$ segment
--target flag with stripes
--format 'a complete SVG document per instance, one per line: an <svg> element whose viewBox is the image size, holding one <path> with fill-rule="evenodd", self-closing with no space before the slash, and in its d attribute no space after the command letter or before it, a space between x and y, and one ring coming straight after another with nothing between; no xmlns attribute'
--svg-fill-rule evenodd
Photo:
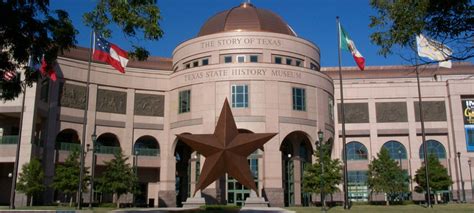
<svg viewBox="0 0 474 213"><path fill-rule="evenodd" d="M12 70L5 70L3 73L3 79L6 81L11 81L17 76L17 72Z"/></svg>

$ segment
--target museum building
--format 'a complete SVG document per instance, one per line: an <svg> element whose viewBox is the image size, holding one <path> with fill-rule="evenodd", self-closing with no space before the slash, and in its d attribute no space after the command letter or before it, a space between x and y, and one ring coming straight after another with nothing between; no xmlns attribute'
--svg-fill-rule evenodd
<svg viewBox="0 0 474 213"><path fill-rule="evenodd" d="M314 161L313 153L320 130L324 133L323 141L332 145L332 158L342 158L342 142L341 119L338 112L340 100L338 67L320 67L320 51L317 45L298 36L282 18L273 12L244 3L213 16L204 23L196 37L179 44L173 52L172 58L150 57L145 61L131 61L122 75L109 65L94 61L91 67L89 90L87 84L89 49L78 47L60 56L55 67L60 79L54 82L46 78L26 89L24 115L20 127L21 95L16 100L0 103L0 185L10 189L19 132L21 128L19 166L27 163L33 158L40 158L45 172L45 185L51 184L56 165L63 163L72 150L81 148L85 108L87 111L85 167L95 168L95 177L99 177L104 170L104 162L111 160L116 152L123 152L137 171L141 193L134 197L135 202L159 206L180 206L194 190L204 158L176 137L177 134L209 134L213 132L225 99L229 101L239 132L279 133L247 159L260 193L271 206L304 206L319 200L319 196L302 192L302 177L304 165ZM342 67L343 77L346 125L349 198L354 201L368 201L370 194L366 184L368 164L384 146L411 178L422 164L423 156L416 76L412 66L368 66L364 72L354 67ZM428 151L435 154L448 171L454 183L448 190L440 192L440 198L473 201L471 162L474 158L474 67L471 63L454 63L452 70L431 65L419 67ZM207 203L224 203L242 205L251 192L227 174L201 192ZM61 194L50 189L37 202L49 203L63 199ZM416 182L410 181L407 199L424 200L424 195L414 192ZM0 190L0 204L8 204L10 197L9 190ZM111 200L111 195L94 193L93 202ZM26 197L17 192L16 206L26 204ZM337 192L326 199L342 202L342 193ZM124 202L131 202L132 196L123 196ZM89 193L84 193L84 201L89 202ZM92 152L93 137L97 148Z"/></svg>

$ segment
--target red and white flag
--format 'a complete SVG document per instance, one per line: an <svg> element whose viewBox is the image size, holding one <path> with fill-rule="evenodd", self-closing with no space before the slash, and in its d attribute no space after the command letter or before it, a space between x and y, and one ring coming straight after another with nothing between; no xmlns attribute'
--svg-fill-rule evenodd
<svg viewBox="0 0 474 213"><path fill-rule="evenodd" d="M47 64L46 60L45 59L43 55L41 66L40 69L40 73L44 76L45 76L49 77L52 81L56 81L57 80L57 76L55 71L53 67Z"/></svg>
<svg viewBox="0 0 474 213"><path fill-rule="evenodd" d="M3 79L6 81L11 81L17 76L17 72L15 71L9 70L5 70L3 73Z"/></svg>
<svg viewBox="0 0 474 213"><path fill-rule="evenodd" d="M360 69L360 70L364 70L365 66L365 59L357 49L354 43L347 34L344 30L340 24L339 23L340 37L340 48L351 52L355 61Z"/></svg>
<svg viewBox="0 0 474 213"><path fill-rule="evenodd" d="M96 36L94 32L94 40L93 59L107 63L122 73L125 73L125 68L128 62L128 53L120 48L114 44L109 42L100 35Z"/></svg>

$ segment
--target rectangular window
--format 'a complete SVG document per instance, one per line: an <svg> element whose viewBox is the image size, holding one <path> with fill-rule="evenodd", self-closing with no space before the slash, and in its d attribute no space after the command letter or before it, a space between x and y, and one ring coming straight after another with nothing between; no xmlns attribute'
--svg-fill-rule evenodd
<svg viewBox="0 0 474 213"><path fill-rule="evenodd" d="M190 64L189 63L185 65L186 69L190 68Z"/></svg>
<svg viewBox="0 0 474 213"><path fill-rule="evenodd" d="M315 70L317 70L317 68L316 64L312 63L310 63L310 69Z"/></svg>
<svg viewBox="0 0 474 213"><path fill-rule="evenodd" d="M248 106L248 85L232 85L232 107L235 108L247 108Z"/></svg>
<svg viewBox="0 0 474 213"><path fill-rule="evenodd" d="M292 65L292 59L288 58L286 60L286 64L288 65Z"/></svg>
<svg viewBox="0 0 474 213"><path fill-rule="evenodd" d="M244 63L245 61L245 55L239 55L237 56L236 57L236 61L239 63Z"/></svg>
<svg viewBox="0 0 474 213"><path fill-rule="evenodd" d="M179 113L183 113L190 112L191 91L189 90L179 91Z"/></svg>
<svg viewBox="0 0 474 213"><path fill-rule="evenodd" d="M203 59L202 62L202 66L208 65L209 63L209 59Z"/></svg>
<svg viewBox="0 0 474 213"><path fill-rule="evenodd" d="M225 56L224 59L224 63L232 63L232 56Z"/></svg>
<svg viewBox="0 0 474 213"><path fill-rule="evenodd" d="M280 57L275 57L275 64L282 64L282 58Z"/></svg>
<svg viewBox="0 0 474 213"><path fill-rule="evenodd" d="M194 61L193 63L193 67L198 67L199 66L199 62L198 61Z"/></svg>
<svg viewBox="0 0 474 213"><path fill-rule="evenodd" d="M293 110L304 111L306 110L305 103L305 89L301 88L295 88L294 86L292 94L293 96Z"/></svg>
<svg viewBox="0 0 474 213"><path fill-rule="evenodd" d="M296 60L295 63L296 66L301 67L302 65L302 61L298 60Z"/></svg>
<svg viewBox="0 0 474 213"><path fill-rule="evenodd" d="M329 96L328 105L328 111L330 120L333 121L334 119L334 102L333 97Z"/></svg>
<svg viewBox="0 0 474 213"><path fill-rule="evenodd" d="M40 100L45 101L43 102L48 102L49 94L49 79L45 78L46 79L43 79L41 83L41 87Z"/></svg>
<svg viewBox="0 0 474 213"><path fill-rule="evenodd" d="M250 62L258 62L258 56L256 55L251 55L250 58Z"/></svg>

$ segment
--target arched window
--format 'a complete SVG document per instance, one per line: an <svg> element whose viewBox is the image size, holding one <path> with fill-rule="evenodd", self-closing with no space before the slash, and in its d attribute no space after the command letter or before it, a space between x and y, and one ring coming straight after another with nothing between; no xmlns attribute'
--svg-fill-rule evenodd
<svg viewBox="0 0 474 213"><path fill-rule="evenodd" d="M433 154L439 159L445 159L446 157L446 152L444 147L439 141L433 140L427 140L426 142L427 144L428 154ZM424 159L424 154L423 143L420 147L419 151L420 159Z"/></svg>
<svg viewBox="0 0 474 213"><path fill-rule="evenodd" d="M150 136L143 136L139 138L138 138L134 145L134 154L137 155L154 156L158 156L159 154L159 144L157 140L154 137Z"/></svg>
<svg viewBox="0 0 474 213"><path fill-rule="evenodd" d="M397 141L393 141L393 140L385 143L382 148L383 148L387 149L390 155L391 159L395 160L402 159L407 159L407 153L405 148L404 145Z"/></svg>
<svg viewBox="0 0 474 213"><path fill-rule="evenodd" d="M66 150L70 151L75 150L80 150L80 146L81 147L79 138L78 134L75 130L71 129L65 129L58 133L56 137L56 149L62 150Z"/></svg>
<svg viewBox="0 0 474 213"><path fill-rule="evenodd" d="M367 160L368 158L368 152L366 147L361 143L356 141L353 141L346 144L347 158L347 160Z"/></svg>
<svg viewBox="0 0 474 213"><path fill-rule="evenodd" d="M106 154L113 154L117 152L121 152L120 143L116 135L111 133L104 133L97 138L97 153Z"/></svg>

